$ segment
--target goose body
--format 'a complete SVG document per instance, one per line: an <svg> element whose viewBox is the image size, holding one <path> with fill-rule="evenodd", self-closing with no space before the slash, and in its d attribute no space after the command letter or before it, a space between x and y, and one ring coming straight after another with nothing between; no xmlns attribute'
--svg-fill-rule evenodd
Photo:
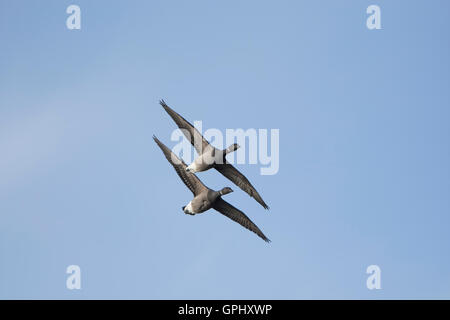
<svg viewBox="0 0 450 320"><path fill-rule="evenodd" d="M266 209L270 209L264 201L257 191L245 176L226 160L226 155L237 150L240 146L236 143L223 150L218 149L212 146L192 125L180 115L172 109L161 99L160 104L174 121L194 147L198 153L198 157L187 167L187 171L191 173L205 171L214 168L248 194L252 197Z"/></svg>
<svg viewBox="0 0 450 320"><path fill-rule="evenodd" d="M192 173L205 171L213 167L215 162L216 162L215 158L216 154L219 154L219 150L210 145L205 148L205 149L202 154L201 154L185 169L188 171Z"/></svg>
<svg viewBox="0 0 450 320"><path fill-rule="evenodd" d="M214 203L220 195L220 192L208 189L203 191L194 197L194 198L187 206L183 207L183 211L188 214L194 215L197 214L202 213L208 210L212 207Z"/></svg>
<svg viewBox="0 0 450 320"><path fill-rule="evenodd" d="M184 213L192 215L202 213L212 208L256 234L266 242L270 241L254 223L241 211L222 199L222 196L234 191L230 188L226 187L218 191L210 189L201 182L196 175L186 170L187 165L179 158L166 146L154 136L153 138L162 151L166 158L173 167L186 186L190 189L194 196L194 197L186 206L182 207Z"/></svg>

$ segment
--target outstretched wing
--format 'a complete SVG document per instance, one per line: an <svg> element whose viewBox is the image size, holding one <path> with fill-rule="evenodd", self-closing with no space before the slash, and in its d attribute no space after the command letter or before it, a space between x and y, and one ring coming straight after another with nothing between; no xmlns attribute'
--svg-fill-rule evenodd
<svg viewBox="0 0 450 320"><path fill-rule="evenodd" d="M158 139L154 135L153 137L154 140L163 152L166 158L171 164L174 168L178 175L184 183L191 191L195 196L203 191L207 189L201 181L197 177L195 174L187 172L186 169L187 166L182 159L178 158L175 153L174 153Z"/></svg>
<svg viewBox="0 0 450 320"><path fill-rule="evenodd" d="M186 120L180 115L168 106L163 100L159 100L161 105L174 121L194 147L199 155L202 154L205 149L209 146L209 142L198 132L198 130L193 127L193 125Z"/></svg>
<svg viewBox="0 0 450 320"><path fill-rule="evenodd" d="M213 206L214 209L246 228L251 231L255 233L265 241L270 243L270 241L254 223L241 211L222 199L223 198L218 198L215 202Z"/></svg>
<svg viewBox="0 0 450 320"><path fill-rule="evenodd" d="M252 197L266 209L269 209L268 205L264 202L262 198L253 186L246 177L233 166L227 162L223 164L216 164L215 167L218 171L230 180L240 188Z"/></svg>

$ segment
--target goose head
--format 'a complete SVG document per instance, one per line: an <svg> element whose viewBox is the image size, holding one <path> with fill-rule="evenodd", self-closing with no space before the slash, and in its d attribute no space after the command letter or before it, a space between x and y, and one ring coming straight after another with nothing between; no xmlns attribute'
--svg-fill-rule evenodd
<svg viewBox="0 0 450 320"><path fill-rule="evenodd" d="M225 187L219 191L219 194L222 195L228 194L234 191L229 187Z"/></svg>

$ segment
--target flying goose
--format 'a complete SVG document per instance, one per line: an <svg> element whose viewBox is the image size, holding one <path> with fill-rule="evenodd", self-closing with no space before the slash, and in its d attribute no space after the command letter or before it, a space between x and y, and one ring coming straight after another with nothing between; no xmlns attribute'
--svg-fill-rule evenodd
<svg viewBox="0 0 450 320"><path fill-rule="evenodd" d="M159 100L161 105L175 122L194 147L199 155L186 169L190 173L205 171L211 168L214 168L248 194L252 197L266 209L269 209L268 205L264 202L262 198L247 178L225 159L226 155L238 149L239 145L235 143L224 150L220 150L212 146L192 125L180 115L172 109L163 100Z"/></svg>
<svg viewBox="0 0 450 320"><path fill-rule="evenodd" d="M219 191L215 191L208 188L200 181L196 175L188 171L186 171L187 165L179 158L166 146L155 137L157 136L153 136L154 140L161 149L167 159L174 168L178 175L184 183L191 191L195 197L186 206L182 207L185 214L195 215L206 211L212 208L238 223L249 230L255 233L265 241L271 242L254 223L241 211L222 199L223 195L233 192L232 188L226 187Z"/></svg>

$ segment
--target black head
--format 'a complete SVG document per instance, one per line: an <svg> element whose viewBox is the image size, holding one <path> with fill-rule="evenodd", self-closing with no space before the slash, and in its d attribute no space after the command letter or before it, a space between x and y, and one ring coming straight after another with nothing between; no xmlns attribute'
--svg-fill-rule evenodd
<svg viewBox="0 0 450 320"><path fill-rule="evenodd" d="M225 187L221 190L220 191L220 195L223 195L228 194L234 191L229 187Z"/></svg>

